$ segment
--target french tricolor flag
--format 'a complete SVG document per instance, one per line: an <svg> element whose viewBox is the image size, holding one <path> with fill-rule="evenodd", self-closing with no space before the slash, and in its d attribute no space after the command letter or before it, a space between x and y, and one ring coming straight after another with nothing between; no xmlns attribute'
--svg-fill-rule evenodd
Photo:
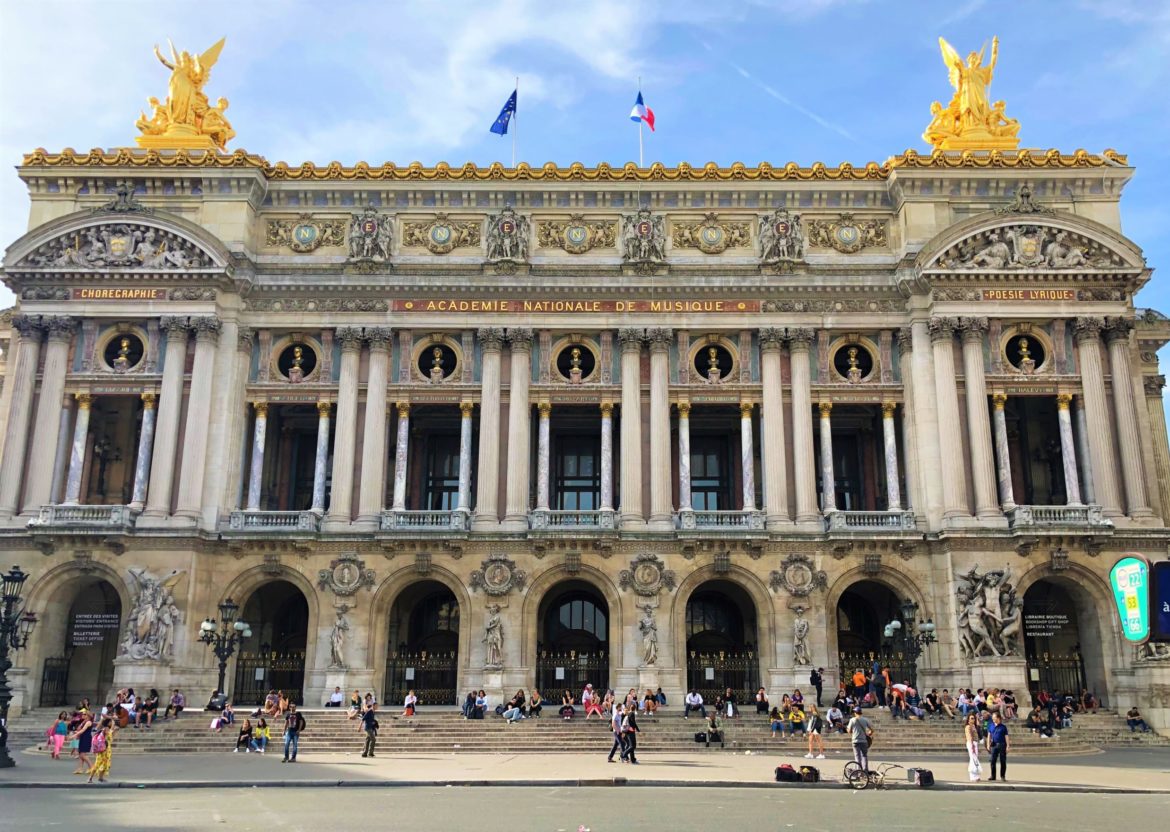
<svg viewBox="0 0 1170 832"><path fill-rule="evenodd" d="M654 113L652 109L645 105L642 94L639 90L637 97L636 102L630 113L630 118L632 121L644 123L654 132L655 118Z"/></svg>

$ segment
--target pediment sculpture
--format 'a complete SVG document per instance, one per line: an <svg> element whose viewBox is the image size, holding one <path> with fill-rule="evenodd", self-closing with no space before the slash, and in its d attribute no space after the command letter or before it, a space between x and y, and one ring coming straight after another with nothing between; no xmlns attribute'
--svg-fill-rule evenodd
<svg viewBox="0 0 1170 832"><path fill-rule="evenodd" d="M959 270L1015 271L1024 270L1079 270L1124 268L1126 264L1121 256L1098 243L1074 232L1052 226L1035 224L1012 224L982 231L955 244L938 257L932 268Z"/></svg>
<svg viewBox="0 0 1170 832"><path fill-rule="evenodd" d="M89 226L60 236L39 246L20 261L17 266L91 270L117 268L139 270L186 270L212 268L214 264L208 254L192 242L172 232L140 223L109 223Z"/></svg>

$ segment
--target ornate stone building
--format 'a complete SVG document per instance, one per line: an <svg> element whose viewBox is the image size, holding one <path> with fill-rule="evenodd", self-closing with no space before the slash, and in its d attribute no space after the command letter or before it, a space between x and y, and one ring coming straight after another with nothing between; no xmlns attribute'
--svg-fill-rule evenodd
<svg viewBox="0 0 1170 832"><path fill-rule="evenodd" d="M1120 194L1133 172L1124 155L1022 151L907 153L876 165L675 168L274 165L247 153L123 150L28 154L18 170L32 197L29 231L5 252L4 279L19 300L2 318L0 569L17 563L32 574L26 593L41 622L12 672L19 706L49 705L121 686L183 688L196 700L216 685L217 661L198 639L199 624L230 596L251 631L227 667L230 694L246 702L277 686L316 706L335 685L396 699L413 686L426 703L454 703L468 688L660 687L677 703L683 691L807 687L810 667L824 666L827 686L875 656L924 687L1092 688L1113 706L1136 702L1166 725L1170 666L1123 643L1106 577L1121 552L1163 557L1170 538L1170 460L1156 352L1170 337L1170 319L1132 303L1152 271L1121 229ZM917 655L901 637L929 619L936 638Z"/></svg>

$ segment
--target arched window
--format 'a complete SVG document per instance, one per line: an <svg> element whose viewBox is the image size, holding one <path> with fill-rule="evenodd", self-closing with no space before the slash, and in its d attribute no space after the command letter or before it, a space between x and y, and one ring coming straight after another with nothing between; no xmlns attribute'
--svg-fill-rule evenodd
<svg viewBox="0 0 1170 832"><path fill-rule="evenodd" d="M564 595L546 612L544 624L544 643L554 650L595 650L606 645L608 637L608 619L606 610L589 592L574 591Z"/></svg>

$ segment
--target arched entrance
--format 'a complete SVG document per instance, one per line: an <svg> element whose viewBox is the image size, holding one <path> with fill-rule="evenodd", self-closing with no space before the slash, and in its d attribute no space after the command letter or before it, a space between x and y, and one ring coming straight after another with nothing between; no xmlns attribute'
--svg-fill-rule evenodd
<svg viewBox="0 0 1170 832"><path fill-rule="evenodd" d="M749 702L760 680L758 651L757 614L755 605L747 591L737 584L720 579L702 583L691 595L686 605L685 626L687 657L687 688L699 691L705 701L712 702L730 686L741 702Z"/></svg>
<svg viewBox="0 0 1170 832"><path fill-rule="evenodd" d="M42 634L53 655L47 655L43 662L39 701L40 707L59 707L77 703L85 697L98 706L107 701L113 686L114 662L122 629L122 604L116 589L107 580L96 578L77 584L72 596L52 601L42 617L52 632Z"/></svg>
<svg viewBox="0 0 1170 832"><path fill-rule="evenodd" d="M1073 581L1046 578L1035 581L1024 594L1023 621L1025 651L1028 667L1029 690L1034 695L1043 689L1053 694L1067 693L1077 697L1083 687L1094 691L1099 698L1105 696L1105 678L1100 624L1092 597Z"/></svg>
<svg viewBox="0 0 1170 832"><path fill-rule="evenodd" d="M240 617L250 625L253 636L242 642L237 663L234 689L230 693L233 703L246 706L260 704L270 689L282 691L295 703L303 704L304 677L309 617L308 602L300 588L288 581L276 580L259 587L244 604Z"/></svg>
<svg viewBox="0 0 1170 832"><path fill-rule="evenodd" d="M414 689L421 705L444 705L457 704L457 677L460 624L460 608L454 593L440 581L427 580L410 585L397 596L390 610L383 701L387 703L401 702L408 690Z"/></svg>
<svg viewBox="0 0 1170 832"><path fill-rule="evenodd" d="M557 691L567 688L577 693L589 682L601 691L609 688L609 608L602 594L588 582L573 580L559 584L545 595L539 608L538 618L539 624L535 683L545 697L552 699Z"/></svg>
<svg viewBox="0 0 1170 832"><path fill-rule="evenodd" d="M893 648L884 635L886 624L903 618L901 599L886 584L874 580L861 580L844 590L837 604L837 638L840 680L849 680L858 669L871 670L874 660L889 668L892 681L903 681L916 685L916 666L904 652Z"/></svg>

